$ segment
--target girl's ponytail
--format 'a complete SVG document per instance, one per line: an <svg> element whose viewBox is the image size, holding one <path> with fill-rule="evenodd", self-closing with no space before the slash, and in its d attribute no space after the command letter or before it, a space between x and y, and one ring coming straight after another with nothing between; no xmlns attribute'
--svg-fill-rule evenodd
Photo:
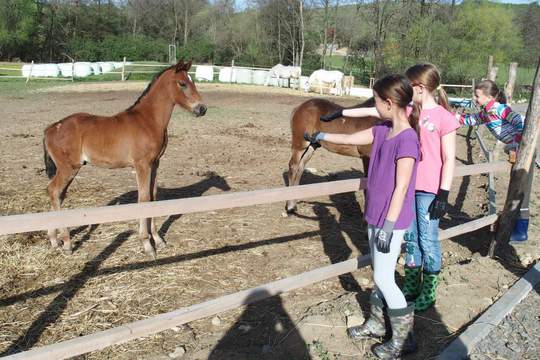
<svg viewBox="0 0 540 360"><path fill-rule="evenodd" d="M506 104L507 103L507 99L505 94L504 93L504 92L499 90L496 97L495 98L496 101L502 104Z"/></svg>
<svg viewBox="0 0 540 360"><path fill-rule="evenodd" d="M390 99L401 108L406 109L412 101L414 92L410 81L402 75L394 74L395 75L390 75L376 81L373 87L373 91L376 92L379 97L384 100ZM412 111L408 118L409 125L419 134L419 124L420 106L413 103Z"/></svg>
<svg viewBox="0 0 540 360"><path fill-rule="evenodd" d="M445 108L448 111L452 111L450 106L449 103L447 95L445 91L441 85L439 85L436 90L437 90L437 94L438 104Z"/></svg>
<svg viewBox="0 0 540 360"><path fill-rule="evenodd" d="M420 135L419 122L419 118L421 110L420 106L413 102L412 106L412 110L410 114L409 115L408 120L410 125L416 132L419 137Z"/></svg>

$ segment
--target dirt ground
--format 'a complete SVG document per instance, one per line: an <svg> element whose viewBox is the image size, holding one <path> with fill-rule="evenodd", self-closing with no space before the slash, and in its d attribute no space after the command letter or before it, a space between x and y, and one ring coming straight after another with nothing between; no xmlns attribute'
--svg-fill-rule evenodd
<svg viewBox="0 0 540 360"><path fill-rule="evenodd" d="M539 313L540 305L540 283L537 283L525 299L496 327L476 347L470 356L471 360L489 360L493 359L532 360L537 359L540 352L540 317Z"/></svg>
<svg viewBox="0 0 540 360"><path fill-rule="evenodd" d="M360 192L322 197L299 203L298 215L283 219L283 203L159 218L160 230L168 244L155 261L146 258L136 236L137 221L71 229L76 251L70 257L51 249L44 231L0 237L0 356L100 331L348 259L367 252L366 225L361 219L364 195ZM187 359L333 359L368 358L373 342L351 342L345 337L346 319L352 315L360 322L373 284L369 267L342 276L150 336L79 357L86 359L167 359L175 356ZM170 199L283 186L290 153L289 117L292 109L310 96L295 91L246 86L202 84L199 89L209 108L206 117L197 118L177 108L169 126L169 144L158 171L159 199ZM142 83L96 85L84 84L0 99L0 155L0 215L45 211L49 209L42 153L42 133L46 125L77 111L111 115L131 105L145 87ZM491 237L487 229L443 241L444 267L436 307L416 316L416 327L421 351L411 358L433 358L453 337L514 283L528 266L540 258L538 208L540 193L532 191L530 241L513 249L521 265L485 258ZM136 202L136 184L132 169L108 170L88 166L82 169L69 190L65 208L91 207ZM452 208L440 226L447 228L487 214L486 176L456 178L451 194ZM312 170L304 175L302 183L329 181L361 176L361 161L318 150L307 167ZM466 129L459 130L457 165L484 162L476 140L466 141ZM508 177L503 173L497 175L498 209L502 209ZM331 97L346 106L358 103L358 99ZM536 169L536 185L540 175Z"/></svg>

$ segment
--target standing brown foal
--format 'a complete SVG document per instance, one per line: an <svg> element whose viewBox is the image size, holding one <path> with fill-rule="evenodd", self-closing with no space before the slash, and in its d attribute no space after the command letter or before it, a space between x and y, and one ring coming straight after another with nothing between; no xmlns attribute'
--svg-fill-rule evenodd
<svg viewBox="0 0 540 360"><path fill-rule="evenodd" d="M160 158L165 151L168 139L167 127L176 103L197 116L203 116L207 109L187 72L191 66L191 62L185 63L181 60L178 64L168 67L156 76L139 98L130 108L111 117L79 113L73 114L47 127L45 131L44 142L45 162L47 175L52 179L47 187L53 210L59 210L70 184L82 166L88 163L101 167L110 168L133 167L136 172L139 202L152 201L156 199L157 187L156 176ZM166 244L156 230L154 219L140 219L139 235L145 252L155 259L156 253L150 241L150 232L157 248ZM53 247L59 247L63 244L63 251L68 254L72 254L72 246L68 229L64 228L60 230L61 242L57 238L57 229L49 229L48 234Z"/></svg>
<svg viewBox="0 0 540 360"><path fill-rule="evenodd" d="M363 118L356 118L344 117L336 119L330 122L324 122L320 121L320 116L330 114L344 107L324 99L311 99L304 102L293 110L291 120L292 142L292 153L289 164L288 179L288 185L291 186L299 185L302 174L307 163L311 158L315 150L304 138L304 133L312 134L317 131L333 133L342 133L349 134L363 130L372 127L379 119L371 117ZM340 145L321 141L321 146L329 151L342 155L362 158L364 166L364 171L367 175L371 145L358 146L352 145ZM296 211L297 200L289 200L286 204L286 212L290 214ZM374 107L374 99L372 98L360 104L353 107Z"/></svg>

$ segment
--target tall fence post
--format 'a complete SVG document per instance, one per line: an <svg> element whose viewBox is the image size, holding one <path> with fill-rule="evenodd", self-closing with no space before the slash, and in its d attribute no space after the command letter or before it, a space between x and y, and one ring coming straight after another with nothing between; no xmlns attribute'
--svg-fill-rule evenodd
<svg viewBox="0 0 540 360"><path fill-rule="evenodd" d="M26 79L26 83L27 83L31 80L30 79L32 72L34 64L34 61L32 60L30 68L28 75Z"/></svg>
<svg viewBox="0 0 540 360"><path fill-rule="evenodd" d="M229 83L232 83L233 79L234 69L234 59L232 59L231 64L231 72L230 76Z"/></svg>
<svg viewBox="0 0 540 360"><path fill-rule="evenodd" d="M507 104L511 105L513 101L513 94L515 86L516 76L518 63L516 62L511 62L509 66L509 72L508 79L507 83L505 87L505 93L507 100Z"/></svg>
<svg viewBox="0 0 540 360"><path fill-rule="evenodd" d="M126 61L126 57L123 57L123 62L121 76L121 81L125 81L125 73Z"/></svg>
<svg viewBox="0 0 540 360"><path fill-rule="evenodd" d="M523 202L526 197L526 192L529 191L528 184L532 175L532 164L536 149L540 128L540 57L537 64L536 73L533 84L533 89L529 103L521 142L517 160L511 171L511 175L505 204L502 212L499 217L498 229L494 241L490 244L489 254L492 258L495 256L496 249L502 244L508 244L510 236Z"/></svg>
<svg viewBox="0 0 540 360"><path fill-rule="evenodd" d="M75 72L75 62L72 58L71 73L71 81L74 82Z"/></svg>
<svg viewBox="0 0 540 360"><path fill-rule="evenodd" d="M489 79L491 71L492 71L493 63L493 57L491 54L488 58L488 64L486 74L486 78Z"/></svg>
<svg viewBox="0 0 540 360"><path fill-rule="evenodd" d="M488 75L488 80L495 81L497 76L498 71L498 67L492 67Z"/></svg>

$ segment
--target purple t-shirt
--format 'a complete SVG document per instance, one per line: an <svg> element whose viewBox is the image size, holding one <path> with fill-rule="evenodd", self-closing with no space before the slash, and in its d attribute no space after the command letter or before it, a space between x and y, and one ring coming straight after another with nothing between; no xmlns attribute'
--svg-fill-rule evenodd
<svg viewBox="0 0 540 360"><path fill-rule="evenodd" d="M395 229L407 229L411 223L414 217L413 209L414 191L416 180L416 174L420 152L420 146L417 134L413 129L407 129L402 131L394 137L387 139L388 134L392 127L392 122L386 121L372 128L374 139L372 146L368 175L368 183L365 216L367 223L378 227L382 227L389 208L395 186L396 169L397 160L404 157L410 157L416 159L412 175L401 212L395 224Z"/></svg>

